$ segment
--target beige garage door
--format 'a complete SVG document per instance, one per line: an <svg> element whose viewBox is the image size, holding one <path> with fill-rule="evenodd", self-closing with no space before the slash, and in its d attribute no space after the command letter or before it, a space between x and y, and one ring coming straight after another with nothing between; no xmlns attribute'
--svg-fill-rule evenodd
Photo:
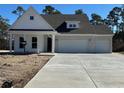
<svg viewBox="0 0 124 93"><path fill-rule="evenodd" d="M78 40L80 39L76 40L70 40L64 39L61 39L57 40L56 48L56 52L71 52L69 53L73 52L71 53L76 52L80 52L78 53L83 52L87 52L88 50L88 40Z"/></svg>
<svg viewBox="0 0 124 93"><path fill-rule="evenodd" d="M96 47L95 52L110 52L111 51L111 47L110 44L111 46L110 40L96 40Z"/></svg>

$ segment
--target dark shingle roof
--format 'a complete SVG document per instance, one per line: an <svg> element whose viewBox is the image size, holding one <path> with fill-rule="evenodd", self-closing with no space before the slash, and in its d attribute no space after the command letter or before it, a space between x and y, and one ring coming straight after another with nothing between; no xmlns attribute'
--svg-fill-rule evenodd
<svg viewBox="0 0 124 93"><path fill-rule="evenodd" d="M73 34L112 34L112 33L109 28L103 25L94 26L90 24L88 17L86 15L82 15L66 14L62 15L64 14L55 14L53 15L41 15L56 31L60 33ZM66 24L65 22L68 21L80 21L79 25L80 27L76 29L68 29L66 28Z"/></svg>
<svg viewBox="0 0 124 93"><path fill-rule="evenodd" d="M97 34L113 34L113 33L110 28L109 29L107 25L95 25L94 27Z"/></svg>

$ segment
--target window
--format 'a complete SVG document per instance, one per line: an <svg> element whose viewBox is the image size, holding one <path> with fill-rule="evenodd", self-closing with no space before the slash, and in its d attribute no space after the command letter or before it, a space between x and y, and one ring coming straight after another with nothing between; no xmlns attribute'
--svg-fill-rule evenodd
<svg viewBox="0 0 124 93"><path fill-rule="evenodd" d="M71 24L69 24L70 29L72 27L74 26Z"/></svg>
<svg viewBox="0 0 124 93"><path fill-rule="evenodd" d="M80 21L65 21L66 23L66 27L69 29L75 29L79 28L79 25Z"/></svg>
<svg viewBox="0 0 124 93"><path fill-rule="evenodd" d="M34 16L30 16L30 20L34 20Z"/></svg>
<svg viewBox="0 0 124 93"><path fill-rule="evenodd" d="M74 29L76 26L76 24L73 24Z"/></svg>
<svg viewBox="0 0 124 93"><path fill-rule="evenodd" d="M35 48L33 49L37 48L37 37L32 37L32 48Z"/></svg>
<svg viewBox="0 0 124 93"><path fill-rule="evenodd" d="M76 28L76 24L69 24L69 28Z"/></svg>
<svg viewBox="0 0 124 93"><path fill-rule="evenodd" d="M20 48L24 48L24 43L23 45L24 39L25 38L21 37L19 39L19 46Z"/></svg>

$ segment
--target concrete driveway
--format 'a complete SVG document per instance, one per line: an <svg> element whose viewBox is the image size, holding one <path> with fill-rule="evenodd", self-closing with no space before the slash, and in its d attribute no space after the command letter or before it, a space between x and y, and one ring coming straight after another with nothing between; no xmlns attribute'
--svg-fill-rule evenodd
<svg viewBox="0 0 124 93"><path fill-rule="evenodd" d="M59 88L83 88L88 87L86 88L104 87L108 88L111 87L124 87L124 55L118 54L58 54L52 58L44 67L44 68L40 70L37 74L25 87L28 88L34 88L45 87L50 88L54 87Z"/></svg>

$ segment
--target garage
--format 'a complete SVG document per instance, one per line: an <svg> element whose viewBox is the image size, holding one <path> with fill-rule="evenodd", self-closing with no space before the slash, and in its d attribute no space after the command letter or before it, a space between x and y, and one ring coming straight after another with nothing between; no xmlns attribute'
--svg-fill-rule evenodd
<svg viewBox="0 0 124 93"><path fill-rule="evenodd" d="M105 39L101 40L96 40L96 45L95 43L96 47L95 52L99 52L97 53L101 52L105 52L103 53L107 52L111 52L111 43L109 39L103 40Z"/></svg>
<svg viewBox="0 0 124 93"><path fill-rule="evenodd" d="M94 37L88 36L90 37L82 36L79 37L75 36L56 36L56 40L55 47L56 52L61 53L108 53L112 51L112 47L111 44L112 46L111 38L107 37Z"/></svg>
<svg viewBox="0 0 124 93"><path fill-rule="evenodd" d="M88 50L88 40L82 40L76 39L78 40L70 39L59 39L58 41L57 39L56 45L57 49L56 47L56 52L67 52L71 53L76 52L80 53L83 52L87 52Z"/></svg>

